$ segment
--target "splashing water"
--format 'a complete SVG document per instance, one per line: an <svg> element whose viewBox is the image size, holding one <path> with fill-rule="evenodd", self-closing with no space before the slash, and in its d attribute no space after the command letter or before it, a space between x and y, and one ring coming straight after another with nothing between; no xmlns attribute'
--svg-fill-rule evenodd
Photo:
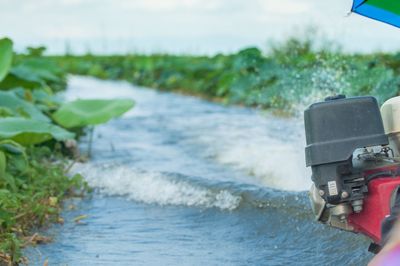
<svg viewBox="0 0 400 266"><path fill-rule="evenodd" d="M236 196L225 190L218 190L214 191L208 188L192 184L185 180L174 178L165 174L154 172L147 172L125 166L106 167L102 166L87 164L89 165L76 165L71 171L82 174L85 178L90 186L99 188L102 193L113 196L125 196L132 200L149 204L193 206L207 208L211 208L215 207L224 210L235 210L239 205L241 200L241 196Z"/></svg>
<svg viewBox="0 0 400 266"><path fill-rule="evenodd" d="M157 171L180 172L187 175L210 176L216 178L211 171L198 171L196 166L185 172L188 164L198 164L198 160L192 161L191 157L200 151L205 152L204 156L214 158L220 163L232 165L236 171L242 171L254 177L244 179L239 176L240 181L286 190L300 191L307 190L311 186L310 171L304 167L304 135L302 121L298 118L279 118L262 114L255 110L240 108L229 109L210 103L204 103L200 107L197 99L188 97L182 103L180 95L172 99L169 94L156 95L153 91L141 90L133 90L128 83L120 83L121 90L109 89L115 83L105 82L98 84L97 80L76 78L69 81L72 88L67 95L70 100L78 97L90 97L94 85L100 95L111 96L110 91L117 97L131 97L144 100L125 116L140 120L134 122L139 126L151 127L150 139L148 134L130 123L126 123L130 133L122 136L123 132L116 130L110 133L110 127L98 131L100 135L119 135L120 141L113 141L113 145L117 148L119 143L126 147L132 143L132 136L137 132L139 139L146 133L146 141L151 143L151 147L146 146L146 151L137 152L138 156L148 153L149 148L153 150L151 157L161 154L174 153L174 158L169 157L163 159L166 164ZM175 142L180 147L179 151L171 151L170 146L164 144L170 142ZM159 127L173 136L159 135ZM131 149L144 149L143 145L138 143L134 145ZM109 143L102 143L101 146L109 146ZM196 145L196 150L187 150ZM232 174L231 179L238 175Z"/></svg>
<svg viewBox="0 0 400 266"><path fill-rule="evenodd" d="M279 118L263 114L256 110L238 107L226 107L189 97L138 88L122 82L106 82L88 78L72 77L66 99L92 97L94 89L99 97L113 97L134 98L137 103L134 109L122 118L96 128L91 162L74 166L73 171L82 173L90 185L95 188L95 194L85 199L73 199L65 204L75 206L64 211L63 216L65 222L63 226L57 225L45 233L55 235L53 244L25 249L25 254L33 265L42 265L48 257L50 265L289 265L333 265L338 263L346 265L366 264L370 257L367 252L368 243L362 237L333 229L314 223L305 190L310 186L309 172L304 168L304 139L302 123L298 119ZM87 217L80 223L75 223L74 218L83 214ZM82 140L82 151L86 150L86 142Z"/></svg>

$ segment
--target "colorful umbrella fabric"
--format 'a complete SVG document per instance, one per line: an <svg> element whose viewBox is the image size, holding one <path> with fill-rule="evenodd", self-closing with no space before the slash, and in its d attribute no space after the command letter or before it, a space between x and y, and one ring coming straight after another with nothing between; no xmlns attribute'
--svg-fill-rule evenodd
<svg viewBox="0 0 400 266"><path fill-rule="evenodd" d="M390 24L397 27L400 27L400 0L354 0L353 3L352 12L377 20Z"/></svg>

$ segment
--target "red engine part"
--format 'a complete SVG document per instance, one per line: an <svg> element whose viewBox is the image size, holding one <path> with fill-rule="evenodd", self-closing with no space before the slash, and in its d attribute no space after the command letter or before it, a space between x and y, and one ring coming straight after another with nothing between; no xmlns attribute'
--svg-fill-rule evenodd
<svg viewBox="0 0 400 266"><path fill-rule="evenodd" d="M385 177L377 178L369 182L368 187L369 192L364 199L363 210L359 213L353 213L349 215L348 220L349 224L354 227L355 231L368 236L376 243L381 243L381 223L385 217L390 214L391 202L391 198L395 189L400 185L400 176L395 177ZM367 175L375 173L384 170L394 170L393 167L383 168L367 172Z"/></svg>

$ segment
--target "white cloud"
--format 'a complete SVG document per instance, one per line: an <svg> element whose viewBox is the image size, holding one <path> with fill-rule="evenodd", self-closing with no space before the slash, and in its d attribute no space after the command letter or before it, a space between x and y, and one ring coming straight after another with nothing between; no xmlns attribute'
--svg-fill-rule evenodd
<svg viewBox="0 0 400 266"><path fill-rule="evenodd" d="M59 3L60 4L67 6L78 6L88 2L88 0L60 0Z"/></svg>
<svg viewBox="0 0 400 266"><path fill-rule="evenodd" d="M303 0L259 0L260 5L261 5L265 12L271 13L279 15L285 15L302 14L307 12L311 10L311 5L307 2Z"/></svg>
<svg viewBox="0 0 400 266"><path fill-rule="evenodd" d="M122 51L122 45L125 50L131 47L144 51L175 51L196 52L201 51L216 52L237 50L245 46L265 44L267 39L282 39L296 31L312 24L318 27L331 38L343 43L345 47L352 51L368 51L378 47L385 50L395 50L400 42L400 36L397 29L354 14L349 18L345 16L351 5L352 0L329 1L317 0L151 0L0 0L0 34L14 38L20 47L43 42L51 47L62 47L66 41L83 50L88 46L99 46L99 52L106 43L115 51ZM62 52L62 49L54 48L54 51Z"/></svg>
<svg viewBox="0 0 400 266"><path fill-rule="evenodd" d="M195 0L134 0L136 1L128 0L122 0L117 3L122 6L133 9L137 9L151 11L173 11L185 9L186 10L194 10L192 11L201 10L215 10L227 3L223 0L211 0L207 1Z"/></svg>
<svg viewBox="0 0 400 266"><path fill-rule="evenodd" d="M83 39L89 37L93 37L98 36L102 33L92 28L83 27L78 25L72 26L74 25L67 25L69 26L59 27L45 27L42 31L42 36L46 38L47 39ZM90 32L90 35L88 35L88 32Z"/></svg>

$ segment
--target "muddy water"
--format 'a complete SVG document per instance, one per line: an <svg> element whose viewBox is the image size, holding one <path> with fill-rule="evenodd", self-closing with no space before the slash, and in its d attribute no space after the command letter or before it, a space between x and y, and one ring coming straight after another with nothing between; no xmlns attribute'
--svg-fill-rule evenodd
<svg viewBox="0 0 400 266"><path fill-rule="evenodd" d="M64 226L54 225L44 233L54 237L54 243L24 250L33 265L41 265L47 258L50 265L363 265L372 257L367 253L368 241L361 236L328 228L313 221L305 191L310 187L309 174L304 166L302 126L298 119L276 118L256 110L237 107L227 107L193 98L136 87L123 82L112 82L80 77L71 77L66 99L87 98L134 98L137 106L122 118L96 128L94 140L93 157L89 163L77 165L72 170L83 174L91 186L96 189L92 196L82 200L75 199L67 202L63 215L65 222ZM88 215L78 225L72 220L78 215ZM86 148L83 140L82 149Z"/></svg>

